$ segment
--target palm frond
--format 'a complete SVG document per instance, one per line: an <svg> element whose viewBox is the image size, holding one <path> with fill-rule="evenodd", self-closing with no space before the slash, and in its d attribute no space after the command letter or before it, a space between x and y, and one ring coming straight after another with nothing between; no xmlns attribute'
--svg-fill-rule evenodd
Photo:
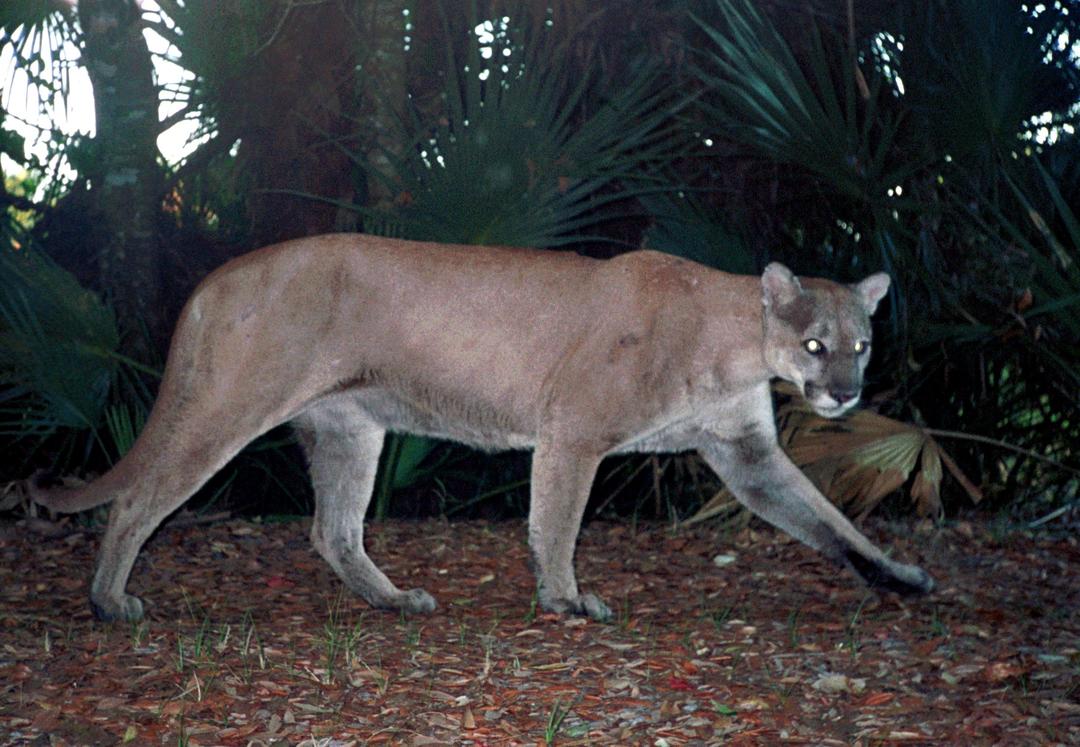
<svg viewBox="0 0 1080 747"><path fill-rule="evenodd" d="M1058 320L1074 340L1080 340L1080 279L1080 220L1066 201L1054 179L1036 156L1032 161L1050 203L1064 229L1060 235L1054 232L1043 212L1036 208L1036 202L1006 173L1002 173L1010 189L1045 245L1041 248L1032 240L1025 237L1007 220L1002 220L1003 225L1036 265L1039 283L1046 292L1038 305L1032 308L1030 314L1036 316L1050 316Z"/></svg>
<svg viewBox="0 0 1080 747"><path fill-rule="evenodd" d="M115 461L130 450L143 427L149 410L140 403L130 404L122 402L108 406L105 412L105 428L109 437L107 445L103 445L111 458Z"/></svg>
<svg viewBox="0 0 1080 747"><path fill-rule="evenodd" d="M861 102L857 82L863 75L848 54L841 54L843 46L826 48L816 27L811 27L811 47L808 54L808 71L804 71L786 41L765 15L747 0L718 3L722 23L715 27L695 18L711 44L697 51L697 76L706 90L700 101L705 115L719 127L724 135L761 157L774 162L799 166L820 178L837 193L853 199L883 201L887 191L920 167L916 159L896 161L893 147L900 121L879 106L885 78L876 68L872 70L865 102ZM839 70L840 83L836 83L834 70Z"/></svg>
<svg viewBox="0 0 1080 747"><path fill-rule="evenodd" d="M61 104L69 92L68 70L72 61L64 56L75 47L74 15L70 4L45 0L7 0L0 9L0 48L7 48L11 68L2 72L6 84L14 80L16 69L22 74L28 87L34 91L36 99L41 103L52 102L55 95Z"/></svg>
<svg viewBox="0 0 1080 747"><path fill-rule="evenodd" d="M420 464L435 450L439 442L433 439L410 434L393 433L388 435L384 447L374 493L373 517L377 520L385 519L389 513L392 491L414 485L425 473Z"/></svg>
<svg viewBox="0 0 1080 747"><path fill-rule="evenodd" d="M116 370L119 338L113 313L94 294L82 288L74 278L36 250L0 248L0 391L4 392L4 406L0 408L0 428L10 434L47 433L61 427L94 428L100 423L108 392Z"/></svg>
<svg viewBox="0 0 1080 747"><path fill-rule="evenodd" d="M1062 121L1078 117L1074 108L1079 92L1080 76L1068 46L1058 47L1060 35L1076 40L1076 19L1063 4L1048 4L1039 11L1012 0L955 0L948 2L913 3L900 5L901 30L905 39L905 49L898 62L907 87L905 98L918 120L920 133L942 153L957 159L973 159L985 165L996 155L1006 155L1017 148L1018 138L1032 117L1050 111Z"/></svg>
<svg viewBox="0 0 1080 747"><path fill-rule="evenodd" d="M911 481L909 494L917 514L936 518L942 514L940 491L944 464L974 503L982 501L982 493L963 473L928 431L916 425L895 420L869 410L860 410L848 417L838 420L822 418L812 411L790 385L779 384L777 390L790 398L778 411L780 441L789 456L832 502L849 514L858 517L866 516L885 498ZM726 487L703 505L688 522L693 523L731 512L736 503Z"/></svg>
<svg viewBox="0 0 1080 747"><path fill-rule="evenodd" d="M725 226L720 216L692 194L660 194L643 196L640 201L653 222L645 237L646 247L686 258L726 272L749 274L756 272L758 268L754 255L743 238Z"/></svg>
<svg viewBox="0 0 1080 747"><path fill-rule="evenodd" d="M542 29L517 28L517 36L486 60L476 37L469 40L465 60L459 59L448 42L443 110L433 117L414 110L401 126L400 140L410 144L403 155L387 154L395 173L382 175L398 196L392 224L399 233L412 238L471 244L503 244L544 247L558 246L597 237L590 231L609 217L612 208L629 197L665 188L650 178L657 164L676 154L686 141L676 133L672 116L677 105L670 93L657 86L654 74L645 71L593 111L586 104L592 80L567 81L549 55ZM386 217L361 206L357 211L386 223ZM366 159L355 157L362 167Z"/></svg>
<svg viewBox="0 0 1080 747"><path fill-rule="evenodd" d="M1048 379L1049 389L1060 388L1075 391L1080 385L1080 370L1077 366L1077 347L1080 343L1080 239L1080 221L1057 179L1044 165L1036 154L1020 159L1013 168L999 171L1005 192L998 199L976 192L977 184L960 190L954 200L979 207L956 212L979 235L982 260L988 264L1010 263L1004 286L991 288L989 302L972 312L962 312L969 324L938 324L923 345L931 345L940 340L994 348L1002 356L1011 355L1019 346L1026 351L1024 363L1044 370L1039 379ZM1047 390L1041 380L1026 381L1026 389ZM1014 305L1013 299L1024 296L1030 300Z"/></svg>
<svg viewBox="0 0 1080 747"><path fill-rule="evenodd" d="M66 118L71 90L71 70L75 69L79 58L79 36L72 4L50 0L5 0L0 7L0 56L6 63L0 71L0 98L6 110L26 110L24 124L31 133L32 144L39 147L26 152L19 142L17 151L7 153L16 161L48 175L44 183L44 194L36 197L47 203L63 192L71 182L64 166L71 164L69 149L79 138L63 134L57 122ZM13 100L22 104L12 106Z"/></svg>

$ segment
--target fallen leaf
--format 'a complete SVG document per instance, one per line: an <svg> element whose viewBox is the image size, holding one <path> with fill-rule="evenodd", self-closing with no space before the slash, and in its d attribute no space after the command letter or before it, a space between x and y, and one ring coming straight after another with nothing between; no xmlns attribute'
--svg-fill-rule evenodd
<svg viewBox="0 0 1080 747"><path fill-rule="evenodd" d="M532 588L526 523L385 521L372 528L368 550L397 584L437 591L443 607L432 616L406 616L374 610L345 590L309 543L310 521L255 525L254 537L236 533L237 521L176 531L164 526L142 552L130 589L153 603L147 626L94 623L83 600L100 535L79 531L80 543L46 541L25 529L0 548L0 732L32 744L49 737L59 744L121 743L129 725L138 729L133 744L226 744L408 745L461 744L541 744L555 704L573 707L556 734L556 744L724 744L837 744L840 724L849 743L1068 744L1080 716L1073 691L1080 636L1074 601L1080 584L1080 539L1073 533L1016 532L1005 539L977 514L970 514L971 530L868 521L862 528L872 541L911 562L930 561L941 586L935 601L867 597L864 591L813 551L762 525L720 537L713 525L678 530L681 550L671 553L671 526L594 521L581 530L578 570L582 584L622 612L613 624L528 613ZM716 553L735 554L748 573L709 572ZM809 686L823 675L846 676L832 694ZM235 559L212 552L216 540L234 548ZM266 585L274 577L294 582L285 590ZM857 656L840 645L857 636ZM478 588L476 581L489 573L496 579Z"/></svg>
<svg viewBox="0 0 1080 747"><path fill-rule="evenodd" d="M867 707L873 707L883 705L892 701L895 697L893 693L887 692L875 692L869 694L860 701L860 705Z"/></svg>
<svg viewBox="0 0 1080 747"><path fill-rule="evenodd" d="M991 682L996 683L1011 679L1019 678L1029 670L1019 662L1014 660L1008 660L1006 661L1000 661L989 664L985 669L985 676Z"/></svg>
<svg viewBox="0 0 1080 747"><path fill-rule="evenodd" d="M849 692L853 694L858 694L864 691L866 684L865 679L859 678L850 678L842 674L827 673L821 676L811 684L813 688L827 694L836 694L844 692Z"/></svg>
<svg viewBox="0 0 1080 747"><path fill-rule="evenodd" d="M683 678L673 675L668 677L667 682L667 686L671 689L679 691L691 691L695 688L690 682Z"/></svg>

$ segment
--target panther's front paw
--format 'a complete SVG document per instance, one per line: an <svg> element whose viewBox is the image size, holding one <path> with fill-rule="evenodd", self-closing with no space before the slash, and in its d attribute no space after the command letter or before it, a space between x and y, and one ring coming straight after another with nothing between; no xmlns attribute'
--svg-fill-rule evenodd
<svg viewBox="0 0 1080 747"><path fill-rule="evenodd" d="M142 601L135 596L124 594L118 599L97 598L91 596L90 605L95 617L99 620L107 622L112 621L137 621L142 619L144 614Z"/></svg>
<svg viewBox="0 0 1080 747"><path fill-rule="evenodd" d="M916 595L932 592L936 585L931 576L925 571L917 566L900 563L883 558L868 558L853 551L846 554L846 559L855 571L873 588L891 591L904 595Z"/></svg>
<svg viewBox="0 0 1080 747"><path fill-rule="evenodd" d="M401 594L401 595L396 601L397 608L408 614L424 614L432 612L436 609L437 605L436 601L428 592L421 588L414 588Z"/></svg>
<svg viewBox="0 0 1080 747"><path fill-rule="evenodd" d="M609 620L612 616L611 610L598 596L591 594L581 594L571 598L545 598L541 596L540 602L542 609L559 614L586 616L594 620L602 622Z"/></svg>
<svg viewBox="0 0 1080 747"><path fill-rule="evenodd" d="M936 585L933 579L928 573L918 566L901 564L894 564L889 572L880 574L874 586L905 595L920 595L932 592Z"/></svg>

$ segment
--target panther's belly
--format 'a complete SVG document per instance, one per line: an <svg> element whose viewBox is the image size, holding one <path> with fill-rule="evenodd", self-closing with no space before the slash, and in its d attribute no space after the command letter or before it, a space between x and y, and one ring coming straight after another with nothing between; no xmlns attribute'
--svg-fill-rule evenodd
<svg viewBox="0 0 1080 747"><path fill-rule="evenodd" d="M535 445L535 428L489 403L466 401L447 393L430 391L401 393L374 387L348 393L358 409L388 430L450 440L485 450L527 449Z"/></svg>

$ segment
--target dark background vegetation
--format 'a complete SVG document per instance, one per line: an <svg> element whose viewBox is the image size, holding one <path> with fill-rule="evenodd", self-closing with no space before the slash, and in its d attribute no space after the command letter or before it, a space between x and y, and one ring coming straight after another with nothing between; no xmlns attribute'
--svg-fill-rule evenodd
<svg viewBox="0 0 1080 747"><path fill-rule="evenodd" d="M1053 522L1076 508L1080 435L1080 72L1076 53L1080 15L1065 2L953 1L696 0L467 2L456 0L159 0L161 12L142 12L133 0L81 0L75 3L18 0L0 10L5 110L0 115L4 175L0 209L0 481L11 481L3 508L29 511L14 483L40 467L59 473L99 474L123 453L146 418L174 319L199 278L227 259L270 242L331 230L464 243L531 245L604 257L646 245L734 272L756 272L775 258L801 272L851 280L885 269L895 281L879 322L865 400L872 412L827 429L780 392L782 438L819 484L857 515L881 503L938 517L979 506L1013 520ZM384 515L513 516L526 509L528 456L481 456L458 446L397 436L388 439L374 512ZM684 519L696 512L734 517L719 485L691 456L611 459L597 481L591 512ZM286 428L259 439L203 490L196 506L304 514L312 502L301 458ZM90 74L96 107L96 135L67 135L47 123L69 94L68 77L79 68ZM196 123L197 142L178 163L166 162L155 139L182 119ZM15 134L11 102L31 90L43 102L32 138ZM167 57L187 71L181 82L158 79L145 31L168 41Z"/></svg>

